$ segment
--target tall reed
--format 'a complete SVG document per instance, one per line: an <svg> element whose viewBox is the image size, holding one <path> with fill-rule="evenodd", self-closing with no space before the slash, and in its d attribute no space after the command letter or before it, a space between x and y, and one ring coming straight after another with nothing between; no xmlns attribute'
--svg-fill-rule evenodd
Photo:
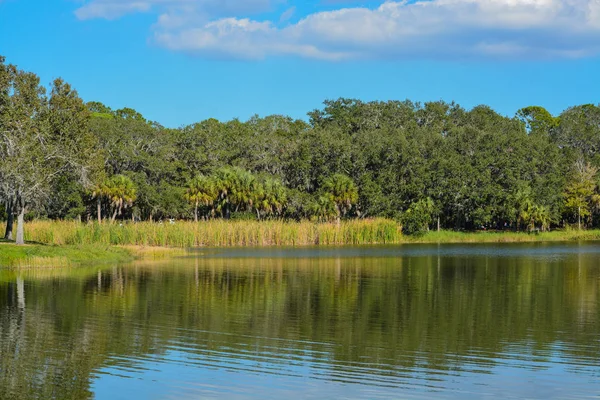
<svg viewBox="0 0 600 400"><path fill-rule="evenodd" d="M45 244L64 245L114 245L153 246L184 248L197 247L276 246L331 245L387 244L406 243L450 243L559 241L600 240L600 230L585 231L565 230L533 234L514 232L455 232L451 231L429 232L422 236L411 237L402 235L400 226L395 221L384 219L354 220L345 221L340 224L328 223L269 221L236 221L216 220L196 222L177 221L174 225L145 222L140 223L110 224L84 223L61 221L35 221L26 224L25 232L26 240Z"/></svg>
<svg viewBox="0 0 600 400"><path fill-rule="evenodd" d="M26 224L25 232L26 240L48 244L63 245L83 245L87 244L157 246L166 246L183 248L192 247L274 246L372 244L400 243L402 239L400 226L394 221L382 219L356 220L345 221L340 224L328 223L270 221L234 221L216 220L197 222L177 222L173 224L161 224L148 222L117 224L84 224L77 222L55 221L35 221Z"/></svg>

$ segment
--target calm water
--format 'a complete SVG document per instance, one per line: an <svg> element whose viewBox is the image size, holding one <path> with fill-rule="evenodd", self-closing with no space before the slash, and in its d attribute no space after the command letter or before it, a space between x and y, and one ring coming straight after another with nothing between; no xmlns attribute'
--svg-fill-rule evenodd
<svg viewBox="0 0 600 400"><path fill-rule="evenodd" d="M477 245L414 245L384 247L275 249L197 250L192 256L168 261L81 269L14 272L0 271L0 398L119 399L143 398L156 399L316 399L439 398L466 399L494 398L569 399L600 398L600 243L575 244Z"/></svg>

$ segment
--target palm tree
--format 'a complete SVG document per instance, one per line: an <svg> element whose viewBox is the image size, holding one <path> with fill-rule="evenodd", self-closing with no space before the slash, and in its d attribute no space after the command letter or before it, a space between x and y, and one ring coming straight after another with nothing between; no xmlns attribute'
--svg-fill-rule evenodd
<svg viewBox="0 0 600 400"><path fill-rule="evenodd" d="M549 227L551 222L551 216L550 212L548 208L544 206L533 205L530 212L530 218L529 229L532 230L536 228L536 224L540 225L542 231L546 231Z"/></svg>
<svg viewBox="0 0 600 400"><path fill-rule="evenodd" d="M351 178L342 174L335 174L323 181L322 189L327 197L333 202L336 211L338 223L340 222L340 218L345 216L351 208L358 200L358 190L355 184Z"/></svg>
<svg viewBox="0 0 600 400"><path fill-rule="evenodd" d="M198 208L200 204L207 206L212 206L218 197L217 186L214 179L202 175L198 175L188 183L188 186L184 195L187 200L195 206L194 213L194 218L195 222L198 222Z"/></svg>
<svg viewBox="0 0 600 400"><path fill-rule="evenodd" d="M329 195L318 195L316 199L311 208L311 214L319 220L324 222L332 220L333 218L337 218L339 223L339 212L337 207Z"/></svg>
<svg viewBox="0 0 600 400"><path fill-rule="evenodd" d="M114 211L110 221L114 222L117 215L122 215L122 210L132 205L136 198L136 189L132 180L124 175L115 175L106 181L99 188L99 194L108 199Z"/></svg>
<svg viewBox="0 0 600 400"><path fill-rule="evenodd" d="M254 201L254 193L258 185L255 177L248 171L238 168L233 168L234 175L234 184L232 187L231 196L231 203L236 206L235 211L237 212L240 208L251 209Z"/></svg>
<svg viewBox="0 0 600 400"><path fill-rule="evenodd" d="M287 194L284 186L279 180L268 177L261 182L255 185L254 196L254 205L259 220L261 216L261 210L265 215L274 214L281 214L287 200Z"/></svg>
<svg viewBox="0 0 600 400"><path fill-rule="evenodd" d="M217 200L216 211L226 218L229 218L231 207L235 207L235 211L239 211L240 207L248 209L252 207L254 200L253 196L257 183L255 177L249 172L238 167L225 167L216 171L215 176L215 183L217 194Z"/></svg>
<svg viewBox="0 0 600 400"><path fill-rule="evenodd" d="M529 222L531 218L531 214L533 210L534 205L531 199L531 190L529 186L519 189L514 196L514 207L516 214L516 224L517 230L520 230L522 222Z"/></svg>
<svg viewBox="0 0 600 400"><path fill-rule="evenodd" d="M92 198L95 198L97 201L97 219L99 224L103 223L102 222L101 213L101 208L102 198L108 198L110 194L109 192L109 188L106 184L106 180L96 185L92 193Z"/></svg>

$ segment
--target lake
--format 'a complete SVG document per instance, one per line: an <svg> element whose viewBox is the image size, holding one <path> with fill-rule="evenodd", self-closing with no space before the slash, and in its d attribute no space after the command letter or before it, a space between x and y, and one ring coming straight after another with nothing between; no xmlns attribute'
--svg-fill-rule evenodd
<svg viewBox="0 0 600 400"><path fill-rule="evenodd" d="M487 245L411 245L332 248L196 249L187 257L114 266L0 272L0 398L119 399L145 398L150 399L477 399L486 398L573 399L598 398L600 391L600 243L540 244Z"/></svg>

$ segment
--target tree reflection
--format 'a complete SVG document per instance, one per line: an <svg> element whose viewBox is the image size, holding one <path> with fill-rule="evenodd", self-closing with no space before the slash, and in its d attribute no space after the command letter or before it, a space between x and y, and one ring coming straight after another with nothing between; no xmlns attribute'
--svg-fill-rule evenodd
<svg viewBox="0 0 600 400"><path fill-rule="evenodd" d="M431 256L398 258L228 259L193 258L162 263L60 272L0 272L0 398L92 398L90 385L100 369L116 365L138 368L136 359L168 353L174 343L185 344L185 352L206 358L206 351L224 352L260 362L267 353L285 363L287 358L310 353L304 363L326 365L332 375L360 366L364 375L397 376L416 371L433 376L441 371L462 371L470 368L488 372L517 347L548 361L558 342L563 357L597 362L600 354L599 271L594 254L582 254L542 261L533 257Z"/></svg>

